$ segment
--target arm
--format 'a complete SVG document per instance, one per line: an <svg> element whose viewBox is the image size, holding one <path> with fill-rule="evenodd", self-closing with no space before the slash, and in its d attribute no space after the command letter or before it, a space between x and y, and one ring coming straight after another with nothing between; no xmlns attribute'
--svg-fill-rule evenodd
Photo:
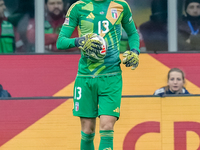
<svg viewBox="0 0 200 150"><path fill-rule="evenodd" d="M72 33L73 33L73 32L75 28L76 27L67 26L63 25L59 34L59 36L57 40L56 47L57 45L57 49L66 49L75 47L75 38L70 38Z"/></svg>
<svg viewBox="0 0 200 150"><path fill-rule="evenodd" d="M98 36L92 33L89 33L82 37L76 38L70 38L74 30L79 24L79 15L80 17L78 5L81 2L76 2L78 3L74 3L69 9L67 13L65 21L62 27L56 44L58 50L59 49L67 49L75 47L77 47L84 51L86 53L90 55L93 53L97 52L100 48L101 46L101 42L96 40L92 39L93 37Z"/></svg>
<svg viewBox="0 0 200 150"><path fill-rule="evenodd" d="M129 6L126 2L124 6L124 15L122 19L122 26L126 32L128 36L128 40L130 48L130 51L128 51L124 52L123 56L125 57L123 60L123 65L124 63L126 67L133 67L131 68L132 70L136 69L139 63L139 56L138 56L140 52L139 47L139 35L135 26L135 24L132 18L132 14Z"/></svg>
<svg viewBox="0 0 200 150"><path fill-rule="evenodd" d="M131 10L128 4L126 2L125 4L127 5L124 5L124 13L122 21L122 26L126 32L128 36L128 40L129 44L131 50L134 49L138 51L139 54L140 52L139 48L140 44L139 35L136 28L135 24L132 18L132 15Z"/></svg>
<svg viewBox="0 0 200 150"><path fill-rule="evenodd" d="M139 42L140 44L139 39L139 35L136 28L134 23L133 20L131 22L127 24L123 24L123 27L126 32L128 36L128 40L129 44L131 50L134 49L138 51L138 55L140 53L139 46L140 45Z"/></svg>
<svg viewBox="0 0 200 150"><path fill-rule="evenodd" d="M21 38L20 37L19 33L17 32L16 28L14 28L15 36L15 49L16 47L15 51L19 51L23 50L24 46L24 44Z"/></svg>
<svg viewBox="0 0 200 150"><path fill-rule="evenodd" d="M79 24L78 17L80 16L78 12L79 12L78 9L78 4L77 2L73 4L72 4L70 8L69 8L67 13L66 16L65 22L63 24L60 32L56 43L57 49L67 49L75 47L75 39L77 38L70 38L74 30Z"/></svg>

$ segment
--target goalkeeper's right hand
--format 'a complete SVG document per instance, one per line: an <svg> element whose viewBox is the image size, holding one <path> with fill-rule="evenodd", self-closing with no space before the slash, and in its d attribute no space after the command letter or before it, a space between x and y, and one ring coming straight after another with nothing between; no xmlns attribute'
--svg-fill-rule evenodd
<svg viewBox="0 0 200 150"><path fill-rule="evenodd" d="M93 39L91 38L97 37L97 34L93 33L89 33L83 36L84 37L76 38L75 43L76 46L82 50L87 54L89 55L93 53L95 53L100 50L101 50L102 43L98 40Z"/></svg>

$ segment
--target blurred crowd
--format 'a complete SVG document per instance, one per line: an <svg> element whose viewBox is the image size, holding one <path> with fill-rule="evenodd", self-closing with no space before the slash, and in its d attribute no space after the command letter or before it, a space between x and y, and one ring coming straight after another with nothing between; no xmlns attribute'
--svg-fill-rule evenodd
<svg viewBox="0 0 200 150"><path fill-rule="evenodd" d="M35 29L34 6L34 0L0 0L0 20L1 26L0 30L1 35L0 42L0 53L20 53L35 52ZM66 13L71 4L77 0L45 0L45 20L44 24L45 40L45 52L59 52L56 47L56 41L61 28L64 22ZM72 35L72 37L77 37L78 33L77 28ZM77 52L77 49L70 49L69 51ZM66 51L65 49L61 52ZM17 5L12 5L14 3Z"/></svg>
<svg viewBox="0 0 200 150"><path fill-rule="evenodd" d="M149 21L146 22L141 25L140 25L139 29L143 37L147 52L148 51L167 51L168 49L168 26L167 22L168 10L168 1L166 0L152 0L151 7L151 15ZM200 0L185 0L183 4L183 13L179 19L177 20L178 28L177 26L178 36L178 50L181 51L199 51L200 49L200 42L198 42L200 39L200 35L199 31L200 25Z"/></svg>
<svg viewBox="0 0 200 150"><path fill-rule="evenodd" d="M34 0L0 0L0 53L20 53L35 52L35 31L34 8ZM135 24L138 30L140 37L140 46L141 52L158 51L168 51L168 26L167 22L168 10L168 0L151 0L151 14L148 21L145 22L138 26L136 21ZM200 51L200 35L199 31L200 25L200 0L185 0L182 7L183 9L181 17L177 20L178 25L177 29L178 33L178 51ZM56 41L62 25L64 21L66 12L73 3L78 0L45 0L45 20L44 24L45 38L45 52L49 53L52 52L68 52L79 53L79 50L75 48L68 50L57 50L56 45ZM122 31L122 37L120 45L120 51L123 52L128 49L127 35ZM76 28L71 37L78 37L78 32ZM135 15L140 15L138 14L132 14Z"/></svg>

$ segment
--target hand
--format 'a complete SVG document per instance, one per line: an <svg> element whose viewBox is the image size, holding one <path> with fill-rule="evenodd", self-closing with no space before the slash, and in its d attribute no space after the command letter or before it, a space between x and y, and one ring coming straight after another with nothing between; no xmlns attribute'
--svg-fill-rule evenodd
<svg viewBox="0 0 200 150"><path fill-rule="evenodd" d="M89 33L83 36L84 37L76 38L75 43L76 46L82 50L88 55L91 56L89 55L96 53L94 54L98 53L99 50L100 52L102 44L99 40L91 39L98 36L96 35L98 34L91 33Z"/></svg>
<svg viewBox="0 0 200 150"><path fill-rule="evenodd" d="M190 44L193 46L199 47L200 45L199 38L200 40L200 34L195 34L197 35L190 35Z"/></svg>
<svg viewBox="0 0 200 150"><path fill-rule="evenodd" d="M132 66L131 70L132 68L132 70L136 69L139 63L139 52L138 51L133 49L134 50L129 51L125 51L123 54L123 57L125 57L123 60L123 64L127 65L125 66L128 67Z"/></svg>

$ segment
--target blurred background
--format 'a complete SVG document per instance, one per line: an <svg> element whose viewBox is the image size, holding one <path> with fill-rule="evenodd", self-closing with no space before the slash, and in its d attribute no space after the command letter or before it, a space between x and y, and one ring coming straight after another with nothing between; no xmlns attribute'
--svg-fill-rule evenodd
<svg viewBox="0 0 200 150"><path fill-rule="evenodd" d="M4 15L0 16L0 21L9 27L9 36L5 35L0 36L8 39L0 38L0 64L7 64L0 67L1 84L4 88L9 90L11 95L15 97L38 96L51 96L64 88L74 81L76 74L78 61L80 57L80 49L74 48L67 50L57 50L56 45L56 41L67 12L69 8L77 0L0 0L1 3L6 3L0 5L0 10ZM132 16L140 36L140 63L139 67L136 71L127 73L129 76L124 80L124 84L130 84L130 86L136 84L129 81L134 75L137 80L136 89L123 94L138 95L153 94L154 90L166 84L167 81L166 76L169 69L173 67L177 67L183 70L186 74L186 78L192 83L197 86L197 90L191 86L191 93L198 94L199 92L200 80L197 78L200 72L198 62L200 47L200 35L199 31L200 25L200 0L126 0L132 11ZM120 44L120 52L122 53L129 49L126 33L122 29L122 38ZM36 34L40 39L44 36L44 41L38 44ZM78 32L76 28L71 37L78 37ZM43 28L39 25L39 29L44 29L42 32L35 26L43 22ZM64 96L71 96L66 90ZM156 60L162 65L155 64ZM160 71L164 66L165 72ZM8 47L9 51L2 50ZM154 79L159 79L155 84ZM148 76L146 73L148 69Z"/></svg>
<svg viewBox="0 0 200 150"><path fill-rule="evenodd" d="M198 52L200 49L200 45L198 41L200 36L198 31L200 26L200 6L197 6L197 9L192 11L196 11L196 16L187 16L185 2L189 7L188 3L193 2L199 4L198 0L194 1L190 0L185 1L185 0L127 0L128 4L129 4L132 11L133 18L140 34L140 44L141 52L155 53L184 51L191 52ZM72 4L78 0L61 0L63 4L61 12L57 18L62 17L56 20L56 17L52 18L55 14L49 10L46 0L36 2L41 4L44 3L44 36L43 33L37 33L45 37L44 44L46 48L42 49L36 50L35 42L36 42L34 35L38 32L35 28L35 22L36 24L35 15L35 9L36 0L4 0L6 7L5 12L5 16L9 22L13 25L17 35L15 35L15 42L16 48L11 52L0 52L3 53L52 53L58 52L63 53L77 53L81 52L77 49L73 49L64 51L60 51L56 49L55 42L59 33L60 28L63 22L64 16L71 4ZM121 52L124 52L124 50L129 48L127 44L127 39L122 37L121 48ZM191 19L192 27L196 31L195 36L192 33L187 21L188 18ZM79 35L76 29L71 37L76 37ZM57 23L53 22L57 20ZM51 27L52 31L49 31ZM168 16L172 16L171 18Z"/></svg>

